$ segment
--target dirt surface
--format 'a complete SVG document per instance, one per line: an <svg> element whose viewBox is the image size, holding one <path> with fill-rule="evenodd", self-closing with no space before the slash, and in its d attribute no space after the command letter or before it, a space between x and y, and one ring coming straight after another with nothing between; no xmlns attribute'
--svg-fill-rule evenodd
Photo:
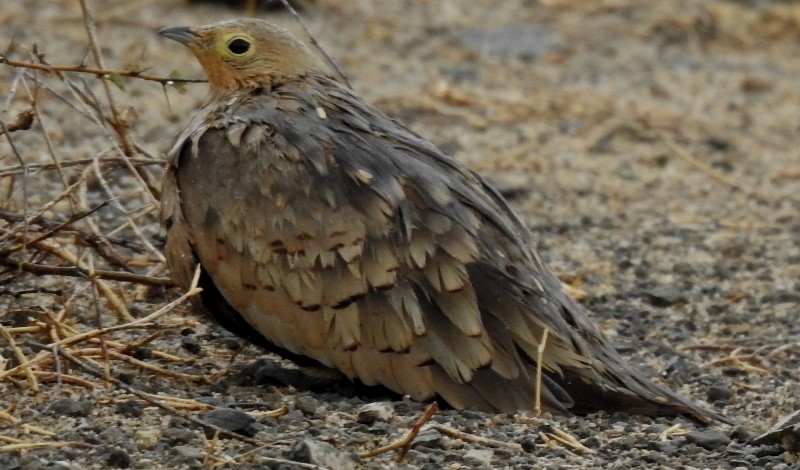
<svg viewBox="0 0 800 470"><path fill-rule="evenodd" d="M77 338L76 334L149 316L182 292L132 283L9 270L0 272L0 459L1 469L176 468L297 468L280 460L298 460L335 468L780 468L795 468L797 458L776 443L753 444L750 440L780 417L800 408L800 7L789 1L661 0L657 2L552 0L349 1L304 1L303 20L359 93L497 183L538 237L538 247L556 274L579 295L630 362L674 389L742 423L705 428L681 419L599 414L586 417L483 414L445 410L434 413L402 463L394 465L394 450L371 458L356 456L401 438L421 415L425 406L378 392L368 395L317 372L300 372L251 346L230 361L239 341L181 306L142 324ZM172 139L205 97L205 84L187 84L185 93L152 81L111 77L125 89L85 73L52 74L3 65L0 69L0 117L6 126L23 123L26 109L34 113L32 127L10 133L17 155L5 135L0 138L0 257L7 261L119 271L124 264L137 273L163 278L156 200L147 187L157 188L162 158ZM135 70L162 77L177 69L182 77L202 77L190 53L154 33L163 26L201 24L247 14L222 2L140 1L90 1L97 29L96 45L108 70ZM0 2L0 44L14 43L11 60L96 66L79 2L64 0ZM249 442L218 436L181 416L213 422L253 439ZM68 354L122 381L107 384L66 358ZM109 204L53 235L54 225L105 201ZM287 13L260 12L301 35L302 31ZM39 218L23 230L13 214L46 216L49 226ZM92 231L111 236L110 248L92 247ZM581 446L558 441L559 430L573 437ZM110 109L104 84L110 85L117 115ZM30 168L23 183L20 159ZM135 160L121 160L126 147Z"/></svg>

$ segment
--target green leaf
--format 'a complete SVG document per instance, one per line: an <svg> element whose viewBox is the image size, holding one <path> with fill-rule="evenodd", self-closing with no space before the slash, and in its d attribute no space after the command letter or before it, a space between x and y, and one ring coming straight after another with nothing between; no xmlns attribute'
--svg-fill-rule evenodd
<svg viewBox="0 0 800 470"><path fill-rule="evenodd" d="M181 81L181 76L179 70L172 70L168 75L169 82L167 83L174 88L180 93L184 93L186 90L186 83Z"/></svg>
<svg viewBox="0 0 800 470"><path fill-rule="evenodd" d="M153 67L143 63L136 62L132 63L125 64L124 71L136 74L141 74L148 71Z"/></svg>
<svg viewBox="0 0 800 470"><path fill-rule="evenodd" d="M123 78L118 74L115 73L108 75L105 77L118 87L121 91L125 91L125 84Z"/></svg>

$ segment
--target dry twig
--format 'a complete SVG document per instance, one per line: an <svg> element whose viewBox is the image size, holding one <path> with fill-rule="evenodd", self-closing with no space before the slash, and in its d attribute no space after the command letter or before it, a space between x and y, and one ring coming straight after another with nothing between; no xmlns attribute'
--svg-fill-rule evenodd
<svg viewBox="0 0 800 470"><path fill-rule="evenodd" d="M438 406L436 402L432 402L425 410L419 419L415 423L412 428L407 434L400 439L385 446L358 454L362 458L370 458L399 448L395 461L398 463L403 460L414 440L419 433L422 427L433 415L438 410Z"/></svg>
<svg viewBox="0 0 800 470"><path fill-rule="evenodd" d="M30 263L20 262L5 258L0 258L0 264L34 274L45 274L72 277L89 277L89 273L87 268L79 266L53 266ZM153 286L172 287L176 286L171 279L148 276L126 272L102 270L95 270L93 274L98 279L113 281L128 282Z"/></svg>
<svg viewBox="0 0 800 470"><path fill-rule="evenodd" d="M556 441L567 448L569 450L579 453L593 453L593 450L585 446L581 443L573 436L553 426L551 433L540 433Z"/></svg>
<svg viewBox="0 0 800 470"><path fill-rule="evenodd" d="M522 447L520 444L512 442L506 442L487 438L467 433L446 425L439 424L435 424L431 427L442 434L455 439L459 439L465 442L475 443L490 448L502 448L517 451L521 451Z"/></svg>
<svg viewBox="0 0 800 470"><path fill-rule="evenodd" d="M24 422L20 419L13 416L7 411L0 411L0 419L9 423L15 426L19 426L25 433L30 433L39 434L44 436L51 437L55 436L55 433L29 424Z"/></svg>
<svg viewBox="0 0 800 470"><path fill-rule="evenodd" d="M0 373L0 380L14 375L36 364L44 363L54 357L54 352L58 349L106 335L111 332L141 327L150 323L171 310L188 299L200 293L202 289L197 286L200 272L198 267L196 271L191 288L183 295L149 315L120 325L97 329L79 334L67 334L68 328L53 320L53 327L59 329L56 339L50 346L54 349L49 353L42 354L33 359L26 360L17 366Z"/></svg>
<svg viewBox="0 0 800 470"><path fill-rule="evenodd" d="M37 70L54 73L63 72L83 73L96 76L106 80L111 80L117 77L131 78L160 83L161 85L170 86L177 84L194 83L204 83L208 81L204 79L187 79L175 77L165 77L146 74L140 71L135 70L117 71L88 67L84 65L52 65L12 60L0 54L0 62L15 68L20 68ZM9 131L18 130L9 125Z"/></svg>
<svg viewBox="0 0 800 470"><path fill-rule="evenodd" d="M75 441L59 441L55 442L29 441L25 441L14 439L12 444L0 446L0 452L19 452L37 449L50 448L70 447L85 448L89 448L93 446L85 442ZM10 438L4 436L0 436L0 440L10 440Z"/></svg>

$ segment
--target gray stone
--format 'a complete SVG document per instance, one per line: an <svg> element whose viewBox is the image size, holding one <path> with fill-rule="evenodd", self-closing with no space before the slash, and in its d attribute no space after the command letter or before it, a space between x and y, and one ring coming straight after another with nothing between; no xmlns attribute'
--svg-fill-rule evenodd
<svg viewBox="0 0 800 470"><path fill-rule="evenodd" d="M195 436L195 431L191 429L176 427L169 427L163 430L163 437L167 438L172 444L179 444L186 443L192 440Z"/></svg>
<svg viewBox="0 0 800 470"><path fill-rule="evenodd" d="M689 433L686 437L686 441L697 445L706 449L711 450L726 446L732 441L727 434L717 430L705 430L703 431L696 431Z"/></svg>
<svg viewBox="0 0 800 470"><path fill-rule="evenodd" d="M441 446L442 440L442 434L438 431L434 429L428 429L419 433L412 443L412 448L420 447L437 448Z"/></svg>
<svg viewBox="0 0 800 470"><path fill-rule="evenodd" d="M204 417L205 422L229 431L249 437L254 436L258 431L258 426L254 419L246 413L238 410L220 408L207 413ZM205 432L207 437L211 438L217 431L212 428L205 428ZM226 437L222 435L219 437Z"/></svg>
<svg viewBox="0 0 800 470"><path fill-rule="evenodd" d="M129 439L127 435L118 427L109 427L101 432L99 436L102 440L102 441L110 444L114 444L121 443Z"/></svg>
<svg viewBox="0 0 800 470"><path fill-rule="evenodd" d="M729 387L713 386L707 390L707 396L708 400L714 403L723 402L729 402L733 395L733 392Z"/></svg>
<svg viewBox="0 0 800 470"><path fill-rule="evenodd" d="M644 292L645 299L652 305L656 307L668 307L677 303L681 303L687 300L683 292L675 287L661 286Z"/></svg>
<svg viewBox="0 0 800 470"><path fill-rule="evenodd" d="M494 456L494 452L490 450L484 449L471 449L466 451L463 457L465 461L471 464L486 468L492 468L491 461Z"/></svg>
<svg viewBox="0 0 800 470"><path fill-rule="evenodd" d="M327 443L309 439L304 439L297 444L289 451L288 458L292 461L317 465L323 467L341 470L355 470L357 467L356 463L349 454L340 451L331 445Z"/></svg>
<svg viewBox="0 0 800 470"><path fill-rule="evenodd" d="M137 400L127 400L122 402L117 403L116 408L116 412L125 416L136 418L141 416L143 412L144 407L141 401Z"/></svg>
<svg viewBox="0 0 800 470"><path fill-rule="evenodd" d="M296 408L303 412L306 415L312 415L316 413L318 406L318 401L310 396L302 396L296 399L295 404Z"/></svg>
<svg viewBox="0 0 800 470"><path fill-rule="evenodd" d="M535 451L537 442L535 435L527 435L519 442L522 448L526 452L531 453Z"/></svg>
<svg viewBox="0 0 800 470"><path fill-rule="evenodd" d="M204 454L203 450L197 447L184 445L178 445L171 449L182 457L190 459L204 459Z"/></svg>
<svg viewBox="0 0 800 470"><path fill-rule="evenodd" d="M50 412L57 416L87 416L93 404L87 400L76 400L68 398L62 398L53 403L50 407Z"/></svg>
<svg viewBox="0 0 800 470"><path fill-rule="evenodd" d="M113 448L109 453L106 461L110 467L115 468L129 468L131 465L131 458L129 454L124 450L120 448Z"/></svg>

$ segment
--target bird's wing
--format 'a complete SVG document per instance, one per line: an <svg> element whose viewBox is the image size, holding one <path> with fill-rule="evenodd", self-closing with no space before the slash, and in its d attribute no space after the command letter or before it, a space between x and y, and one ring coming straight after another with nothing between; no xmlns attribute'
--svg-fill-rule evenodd
<svg viewBox="0 0 800 470"><path fill-rule="evenodd" d="M168 238L178 258L191 257L202 264L217 291L230 306L222 320L247 325L270 342L295 353L309 356L370 384L379 383L422 400L438 393L454 406L490 410L530 409L533 405L535 361L543 360L543 406L562 410L574 404L562 385L575 381L631 395L627 382L650 384L627 367L575 303L569 299L529 245L532 237L497 192L472 172L412 132L372 108L334 81L322 79L242 97L212 112L215 117L185 134L173 155L172 190L178 203ZM547 330L543 351L537 351Z"/></svg>

